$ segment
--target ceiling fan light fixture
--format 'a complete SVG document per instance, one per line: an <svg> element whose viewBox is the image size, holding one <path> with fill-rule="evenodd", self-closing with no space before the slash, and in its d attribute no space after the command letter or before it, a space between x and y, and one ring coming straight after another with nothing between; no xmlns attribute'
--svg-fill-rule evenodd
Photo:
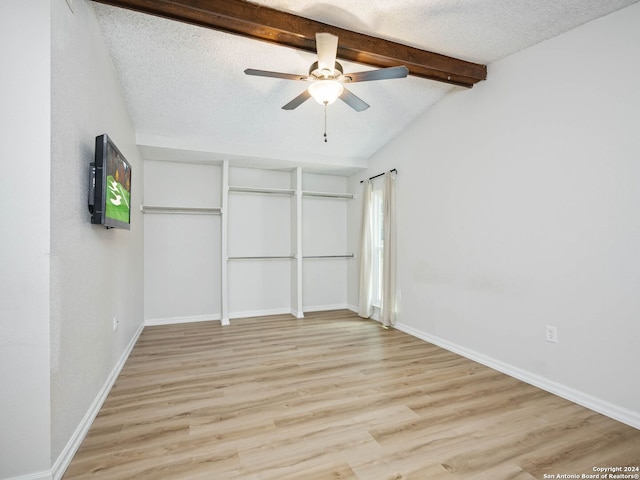
<svg viewBox="0 0 640 480"><path fill-rule="evenodd" d="M320 105L329 105L335 102L340 96L344 90L342 83L334 80L316 80L308 88L309 93Z"/></svg>

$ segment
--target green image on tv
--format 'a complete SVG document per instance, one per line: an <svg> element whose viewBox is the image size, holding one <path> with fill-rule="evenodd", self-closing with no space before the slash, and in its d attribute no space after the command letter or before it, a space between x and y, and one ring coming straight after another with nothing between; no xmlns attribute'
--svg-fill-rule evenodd
<svg viewBox="0 0 640 480"><path fill-rule="evenodd" d="M129 223L130 219L130 192L112 176L107 176L106 203L106 216L111 219L122 222Z"/></svg>

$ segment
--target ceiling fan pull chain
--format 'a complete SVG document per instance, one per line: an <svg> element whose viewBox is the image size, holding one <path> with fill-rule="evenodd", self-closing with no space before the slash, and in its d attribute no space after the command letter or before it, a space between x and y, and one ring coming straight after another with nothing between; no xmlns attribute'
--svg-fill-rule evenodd
<svg viewBox="0 0 640 480"><path fill-rule="evenodd" d="M324 107L324 142L327 143L327 102L325 102Z"/></svg>

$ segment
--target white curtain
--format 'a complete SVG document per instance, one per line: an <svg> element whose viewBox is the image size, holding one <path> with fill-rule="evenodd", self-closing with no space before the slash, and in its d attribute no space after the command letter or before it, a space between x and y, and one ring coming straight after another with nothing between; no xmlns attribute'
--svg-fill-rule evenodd
<svg viewBox="0 0 640 480"><path fill-rule="evenodd" d="M396 178L393 173L388 172L385 176L383 212L384 243L383 256L382 300L381 316L381 320L384 326L394 325L396 320L396 227L395 204L395 182Z"/></svg>
<svg viewBox="0 0 640 480"><path fill-rule="evenodd" d="M364 187L362 207L361 239L360 250L360 264L359 299L358 315L365 318L370 318L373 312L372 295L372 255L373 253L371 225L371 198L372 186L371 182L367 180Z"/></svg>

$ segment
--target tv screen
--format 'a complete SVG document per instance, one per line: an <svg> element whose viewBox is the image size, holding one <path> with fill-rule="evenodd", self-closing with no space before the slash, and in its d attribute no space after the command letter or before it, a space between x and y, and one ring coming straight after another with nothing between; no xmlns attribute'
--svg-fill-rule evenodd
<svg viewBox="0 0 640 480"><path fill-rule="evenodd" d="M92 214L90 223L103 225L107 228L117 228L130 229L131 205L131 166L106 133L96 137L95 150L95 162L91 164L91 181L89 197L89 210Z"/></svg>

